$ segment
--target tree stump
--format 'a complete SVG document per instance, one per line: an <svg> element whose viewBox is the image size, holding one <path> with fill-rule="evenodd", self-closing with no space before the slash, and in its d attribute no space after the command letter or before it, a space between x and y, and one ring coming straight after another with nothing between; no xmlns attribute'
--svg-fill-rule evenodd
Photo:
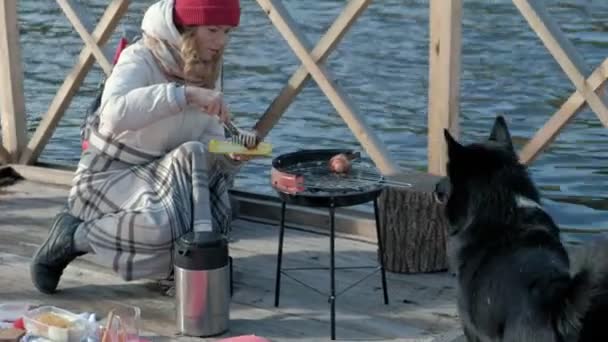
<svg viewBox="0 0 608 342"><path fill-rule="evenodd" d="M378 199L379 209L380 232L384 250L384 263L387 271L398 273L412 273L435 272L447 270L447 237L448 233L447 222L443 213L444 206L436 202L433 195L434 186L440 177L424 174L410 174L395 177L388 181L405 182L412 184L410 188L390 186L385 189Z"/></svg>

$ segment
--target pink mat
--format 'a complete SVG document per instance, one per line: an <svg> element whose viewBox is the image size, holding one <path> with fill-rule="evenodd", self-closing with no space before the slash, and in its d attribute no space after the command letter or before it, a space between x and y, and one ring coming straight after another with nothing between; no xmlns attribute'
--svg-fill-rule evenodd
<svg viewBox="0 0 608 342"><path fill-rule="evenodd" d="M220 340L217 342L270 342L270 340L260 337L253 335L245 335L243 336L239 336Z"/></svg>

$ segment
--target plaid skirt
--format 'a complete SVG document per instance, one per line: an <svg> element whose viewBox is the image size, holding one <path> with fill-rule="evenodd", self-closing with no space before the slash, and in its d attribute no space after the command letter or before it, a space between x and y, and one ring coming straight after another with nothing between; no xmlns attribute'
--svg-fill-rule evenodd
<svg viewBox="0 0 608 342"><path fill-rule="evenodd" d="M174 242L185 233L192 231L206 231L215 230L227 235L230 231L231 211L227 185L231 182L233 173L226 172L226 166L215 156L206 151L205 145L199 142L188 142L162 156L147 155L143 152L133 150L100 136L91 137L91 145L82 155L68 199L67 211L84 221L78 229L84 229L95 258L99 264L110 267L125 280L144 279L166 279L172 271Z"/></svg>

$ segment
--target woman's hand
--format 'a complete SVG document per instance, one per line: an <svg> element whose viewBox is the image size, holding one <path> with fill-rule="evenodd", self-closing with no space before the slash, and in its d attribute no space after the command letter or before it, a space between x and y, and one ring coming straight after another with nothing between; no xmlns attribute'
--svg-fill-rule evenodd
<svg viewBox="0 0 608 342"><path fill-rule="evenodd" d="M218 116L221 122L227 122L231 118L228 108L223 99L223 93L215 90L192 86L186 86L185 89L186 99L188 103L198 107L203 111L212 116Z"/></svg>
<svg viewBox="0 0 608 342"><path fill-rule="evenodd" d="M232 159L236 161L245 162L250 160L254 158L254 156L250 155L242 154L230 153L229 156Z"/></svg>

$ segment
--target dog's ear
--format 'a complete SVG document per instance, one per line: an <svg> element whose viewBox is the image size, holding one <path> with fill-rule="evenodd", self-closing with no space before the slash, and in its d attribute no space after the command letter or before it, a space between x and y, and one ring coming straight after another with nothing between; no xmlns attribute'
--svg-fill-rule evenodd
<svg viewBox="0 0 608 342"><path fill-rule="evenodd" d="M503 116L498 116L495 120L489 139L490 141L494 141L505 146L510 150L514 150L511 137L507 124Z"/></svg>
<svg viewBox="0 0 608 342"><path fill-rule="evenodd" d="M460 143L455 140L447 129L444 129L444 134L445 140L447 144L448 154L448 156L450 160L454 160L460 153L463 149L463 147Z"/></svg>

